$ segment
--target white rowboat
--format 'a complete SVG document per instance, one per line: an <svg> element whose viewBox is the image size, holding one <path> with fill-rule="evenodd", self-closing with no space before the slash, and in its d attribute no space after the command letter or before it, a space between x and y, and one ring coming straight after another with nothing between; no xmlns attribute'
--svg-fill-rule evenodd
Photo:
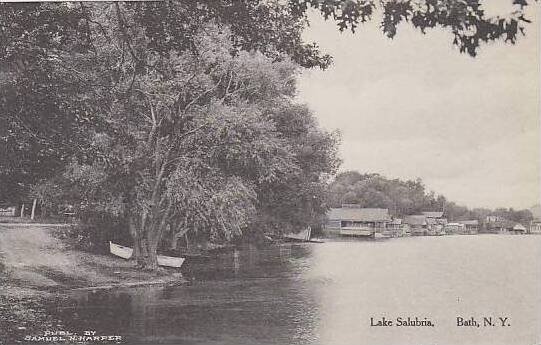
<svg viewBox="0 0 541 345"><path fill-rule="evenodd" d="M169 267L180 268L184 262L186 258L178 257L174 257L158 255L157 258L158 265L163 266ZM124 246L109 242L111 255L112 254L125 259L130 259L133 254L133 249L129 247Z"/></svg>
<svg viewBox="0 0 541 345"><path fill-rule="evenodd" d="M311 227L307 227L307 228L303 230L298 233L293 233L285 234L284 237L287 240L289 240L301 242L307 242L310 240L311 234Z"/></svg>

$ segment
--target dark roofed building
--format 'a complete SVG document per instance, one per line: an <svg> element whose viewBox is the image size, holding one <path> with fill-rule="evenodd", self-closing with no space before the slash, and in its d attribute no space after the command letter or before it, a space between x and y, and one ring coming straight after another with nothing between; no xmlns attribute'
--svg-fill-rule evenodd
<svg viewBox="0 0 541 345"><path fill-rule="evenodd" d="M368 222L379 222L381 221L390 222L391 218L389 214L388 209L378 208L331 208L327 214L327 218L330 220L355 221Z"/></svg>
<svg viewBox="0 0 541 345"><path fill-rule="evenodd" d="M444 213L445 212L435 211L425 211L421 213L428 218L442 218Z"/></svg>
<svg viewBox="0 0 541 345"><path fill-rule="evenodd" d="M404 218L403 223L407 224L411 226L415 226L419 227L420 226L424 226L428 225L427 222L427 217L424 215L409 215Z"/></svg>
<svg viewBox="0 0 541 345"><path fill-rule="evenodd" d="M512 231L515 224L514 222L504 219L501 220L487 223L487 231L491 233L508 233Z"/></svg>
<svg viewBox="0 0 541 345"><path fill-rule="evenodd" d="M387 223L391 221L391 218L387 209L379 208L363 208L347 206L348 207L335 208L330 209L327 214L327 221L325 225L325 231L330 234L367 236L383 229L385 229Z"/></svg>

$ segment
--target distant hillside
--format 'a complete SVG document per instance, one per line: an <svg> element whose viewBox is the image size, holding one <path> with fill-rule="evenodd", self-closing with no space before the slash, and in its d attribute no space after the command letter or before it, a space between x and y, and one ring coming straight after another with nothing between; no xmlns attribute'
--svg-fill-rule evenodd
<svg viewBox="0 0 541 345"><path fill-rule="evenodd" d="M444 207L448 207L449 204L443 196L435 194L431 192L427 192L424 185L420 179L403 181L399 179L389 179L381 175L373 173L362 174L356 171L346 171L337 175L335 179L331 184L329 190L329 203L331 207L339 207L343 204L357 204L361 207L374 208L387 208L395 216L401 216L418 213L422 211L442 211ZM468 211L465 208L463 212Z"/></svg>
<svg viewBox="0 0 541 345"><path fill-rule="evenodd" d="M339 207L343 204L355 204L367 208L386 208L394 217L402 217L406 215L418 214L423 211L444 211L446 217L450 220L478 220L483 223L487 215L496 215L513 222L528 224L532 218L532 212L541 217L541 206L537 205L530 210L515 210L511 208L501 208L494 210L479 208L470 209L448 200L442 195L438 195L431 191L427 191L421 179L411 180L390 179L384 176L373 173L362 174L356 171L347 171L338 174L329 187L328 203L330 207Z"/></svg>

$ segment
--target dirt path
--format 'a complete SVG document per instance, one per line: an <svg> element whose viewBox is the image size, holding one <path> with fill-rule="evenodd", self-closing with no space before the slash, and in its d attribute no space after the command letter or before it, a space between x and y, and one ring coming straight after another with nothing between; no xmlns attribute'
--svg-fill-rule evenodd
<svg viewBox="0 0 541 345"><path fill-rule="evenodd" d="M58 240L50 235L51 228L42 227L38 225L16 226L2 224L0 227L0 255L4 268L4 272L8 274L10 279L16 283L25 283L21 285L38 288L43 287L51 287L60 285L61 284L48 276L47 271L57 271L75 275L78 262L77 258L73 255L66 251L64 245Z"/></svg>
<svg viewBox="0 0 541 345"><path fill-rule="evenodd" d="M0 224L0 269L8 283L19 287L29 293L33 290L52 291L57 289L123 285L130 285L160 280L155 274L143 272L135 268L131 262L109 256L91 254L68 249L62 242L51 235L55 227L36 224L23 225L16 225ZM16 291L20 293L24 291Z"/></svg>

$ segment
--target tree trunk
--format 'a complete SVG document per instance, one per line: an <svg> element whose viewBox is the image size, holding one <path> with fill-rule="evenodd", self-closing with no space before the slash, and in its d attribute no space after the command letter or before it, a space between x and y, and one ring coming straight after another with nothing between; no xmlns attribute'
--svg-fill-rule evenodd
<svg viewBox="0 0 541 345"><path fill-rule="evenodd" d="M169 213L171 207L168 207L164 213L158 212L151 217L147 217L144 213L140 218L140 222L137 222L137 218L133 217L130 217L130 233L133 239L133 253L132 258L136 260L138 265L146 269L155 270L158 268L157 256L157 252L162 236L164 230L166 226Z"/></svg>
<svg viewBox="0 0 541 345"><path fill-rule="evenodd" d="M129 226L130 234L133 240L133 250L132 259L136 260L137 264L143 267L145 266L145 246L143 232L144 230L142 226L143 220L139 225L137 220L134 216L130 216L129 221Z"/></svg>
<svg viewBox="0 0 541 345"><path fill-rule="evenodd" d="M35 197L33 200L33 203L31 211L31 220L34 220L35 216L35 213L37 204L37 200Z"/></svg>
<svg viewBox="0 0 541 345"><path fill-rule="evenodd" d="M157 255L157 251L159 242L159 238L153 233L157 230L151 229L155 231L147 231L147 242L146 240L147 247L147 251L148 255L145 259L145 268L152 270L156 270L158 268Z"/></svg>

